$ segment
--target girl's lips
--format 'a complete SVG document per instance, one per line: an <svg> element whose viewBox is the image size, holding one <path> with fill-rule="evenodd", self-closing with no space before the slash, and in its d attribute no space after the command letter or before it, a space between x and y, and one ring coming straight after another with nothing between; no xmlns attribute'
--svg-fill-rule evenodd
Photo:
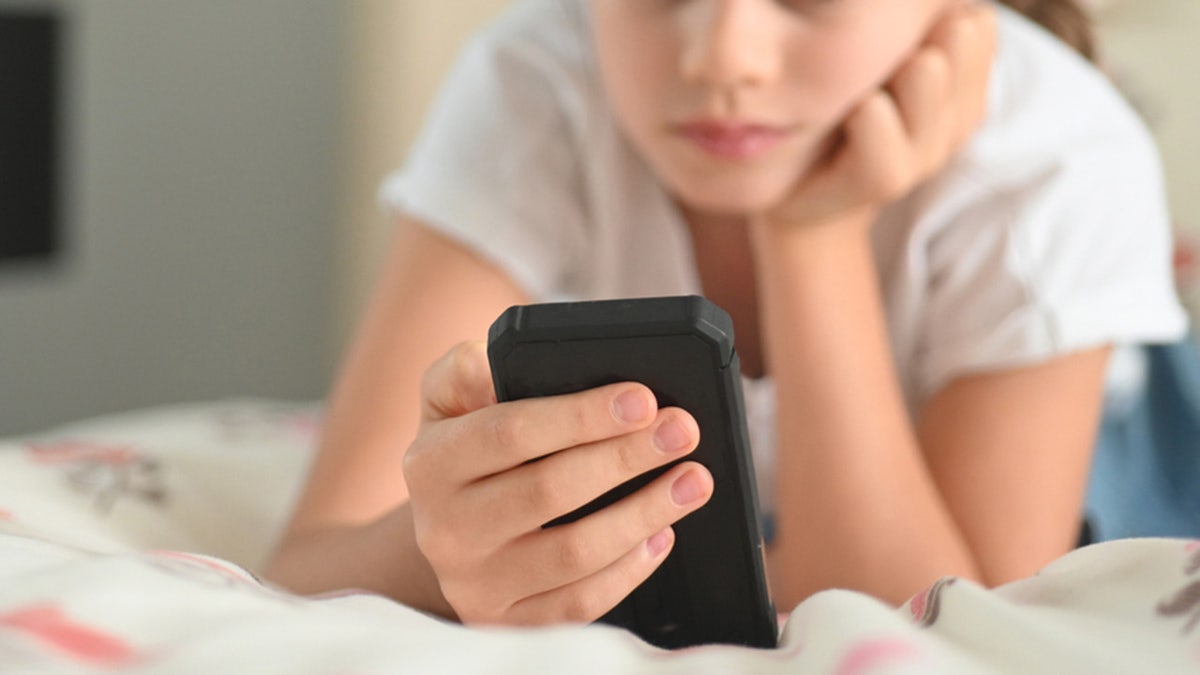
<svg viewBox="0 0 1200 675"><path fill-rule="evenodd" d="M751 159L764 154L783 141L787 134L785 130L777 127L757 124L717 121L696 121L678 125L677 130L680 135L706 153L721 159Z"/></svg>

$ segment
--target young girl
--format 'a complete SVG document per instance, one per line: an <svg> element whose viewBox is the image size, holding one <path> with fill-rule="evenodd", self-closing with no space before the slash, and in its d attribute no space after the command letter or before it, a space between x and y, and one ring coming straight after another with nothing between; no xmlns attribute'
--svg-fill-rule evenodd
<svg viewBox="0 0 1200 675"><path fill-rule="evenodd" d="M991 585L1031 574L1076 543L1111 347L1179 336L1184 322L1170 283L1168 229L1156 155L1144 130L1099 73L1067 45L1008 7L958 0L524 0L474 42L453 72L408 165L384 186L383 197L400 222L394 250L329 408L325 438L305 492L268 576L302 593L352 586L378 591L418 608L472 623L536 624L597 619L650 574L673 547L672 523L705 504L714 486L703 466L684 461L629 498L568 526L539 527L648 469L685 456L697 445L697 426L685 410L657 407L648 389L632 382L554 398L495 404L481 338L504 307L535 301L703 293L733 316L746 384L763 508L777 523L767 563L776 603L786 609L818 590L844 586L898 603L940 575L960 575ZM1018 3L1065 36L1085 36L1071 0Z"/></svg>

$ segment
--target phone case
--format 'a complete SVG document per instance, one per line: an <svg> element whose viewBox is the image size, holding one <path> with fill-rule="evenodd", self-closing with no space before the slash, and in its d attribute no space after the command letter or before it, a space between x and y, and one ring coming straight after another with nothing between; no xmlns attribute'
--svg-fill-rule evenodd
<svg viewBox="0 0 1200 675"><path fill-rule="evenodd" d="M777 615L770 598L764 569L762 533L732 323L727 313L701 296L670 297L541 304L508 308L489 330L488 356L499 401L570 393L622 381L642 382L655 393L660 407L678 406L692 413L701 429L699 447L685 459L703 463L714 476L714 492L710 502L675 524L676 544L662 566L600 621L628 628L650 643L667 649L722 642L770 649L778 643ZM662 467L631 480L576 511L548 523L547 527L573 520L628 496L670 467Z"/></svg>

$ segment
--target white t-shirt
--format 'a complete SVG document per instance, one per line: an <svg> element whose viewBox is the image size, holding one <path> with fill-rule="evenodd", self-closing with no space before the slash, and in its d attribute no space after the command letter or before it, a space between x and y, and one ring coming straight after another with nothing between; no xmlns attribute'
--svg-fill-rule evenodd
<svg viewBox="0 0 1200 675"><path fill-rule="evenodd" d="M987 120L971 141L940 175L883 213L874 230L874 245L899 379L910 411L955 376L1034 362L1092 346L1172 340L1183 334L1186 320L1174 293L1170 262L1170 232L1158 157L1146 130L1105 78L1067 47L1018 14L1002 8ZM522 0L472 42L453 70L405 167L385 181L380 197L388 208L414 216L500 266L536 301L701 293L689 232L673 200L621 133L608 107L593 58L586 0ZM762 501L771 505L774 399L769 381L747 382L747 406Z"/></svg>

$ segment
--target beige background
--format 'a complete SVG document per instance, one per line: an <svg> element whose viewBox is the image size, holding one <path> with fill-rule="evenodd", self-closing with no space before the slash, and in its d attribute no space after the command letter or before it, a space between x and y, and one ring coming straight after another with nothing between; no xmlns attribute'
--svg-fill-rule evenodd
<svg viewBox="0 0 1200 675"><path fill-rule="evenodd" d="M1117 81L1143 112L1155 135L1167 169L1168 190L1179 225L1193 231L1200 230L1200 0L1107 0L1096 11L1106 60Z"/></svg>
<svg viewBox="0 0 1200 675"><path fill-rule="evenodd" d="M416 135L443 76L469 35L502 10L508 0L362 0L349 5L349 41L356 47L349 59L347 157L341 212L342 254L339 267L342 271L338 293L341 303L335 319L339 339L344 342L361 310L388 241L389 223L377 207L375 192L384 175L402 163L407 148Z"/></svg>

